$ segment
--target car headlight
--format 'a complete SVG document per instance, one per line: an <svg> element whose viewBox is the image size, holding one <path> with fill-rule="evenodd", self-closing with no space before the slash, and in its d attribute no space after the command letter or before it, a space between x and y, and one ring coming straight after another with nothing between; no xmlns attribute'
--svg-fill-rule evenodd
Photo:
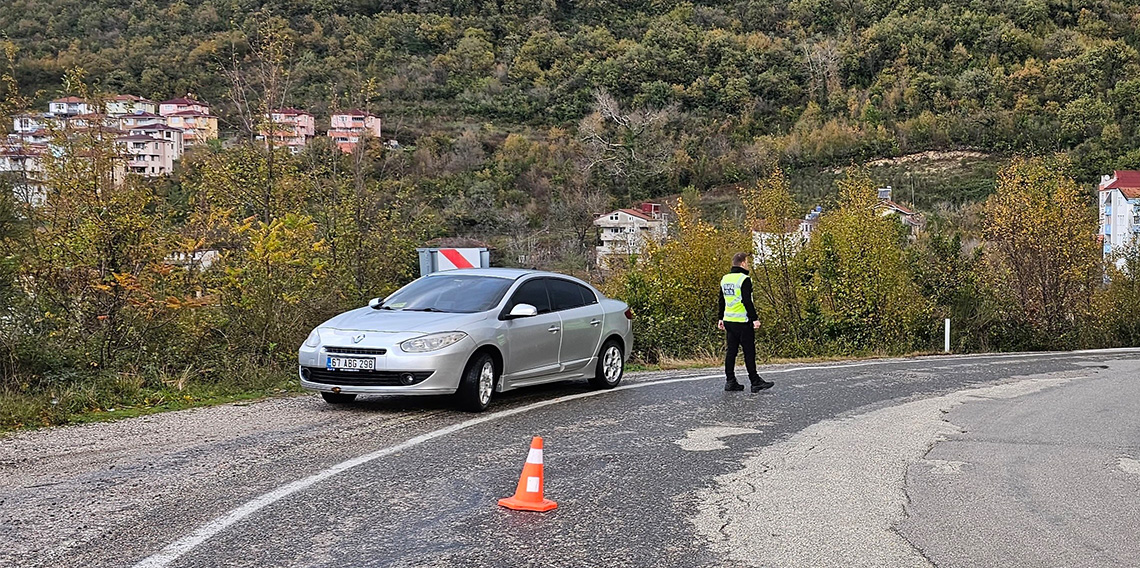
<svg viewBox="0 0 1140 568"><path fill-rule="evenodd" d="M401 349L406 352L413 353L419 353L435 351L453 345L468 336L463 332L445 332L420 337L406 341L400 344Z"/></svg>
<svg viewBox="0 0 1140 568"><path fill-rule="evenodd" d="M304 345L310 347L315 347L319 346L321 339L318 329L314 329L309 335L307 339L305 340Z"/></svg>

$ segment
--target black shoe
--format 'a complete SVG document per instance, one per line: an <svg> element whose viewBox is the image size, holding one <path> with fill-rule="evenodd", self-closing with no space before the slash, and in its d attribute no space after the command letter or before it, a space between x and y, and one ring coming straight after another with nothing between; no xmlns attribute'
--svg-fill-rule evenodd
<svg viewBox="0 0 1140 568"><path fill-rule="evenodd" d="M756 381L753 381L751 385L751 392L754 393L770 388L774 386L774 382L768 381L761 378Z"/></svg>
<svg viewBox="0 0 1140 568"><path fill-rule="evenodd" d="M733 381L734 382L727 383L724 389L726 391L732 392L735 391L743 391L745 387L741 384L737 382Z"/></svg>

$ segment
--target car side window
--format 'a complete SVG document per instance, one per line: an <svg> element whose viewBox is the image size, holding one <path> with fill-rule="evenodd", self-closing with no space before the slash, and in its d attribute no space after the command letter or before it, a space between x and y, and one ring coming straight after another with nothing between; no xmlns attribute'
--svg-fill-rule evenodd
<svg viewBox="0 0 1140 568"><path fill-rule="evenodd" d="M578 284L569 281L558 279L548 279L548 287L554 310L565 310L580 307L585 305L584 298Z"/></svg>
<svg viewBox="0 0 1140 568"><path fill-rule="evenodd" d="M507 307L507 313L516 305L522 303L533 305L537 310L538 315L551 312L551 302L547 292L546 279L538 278L525 282L516 290Z"/></svg>

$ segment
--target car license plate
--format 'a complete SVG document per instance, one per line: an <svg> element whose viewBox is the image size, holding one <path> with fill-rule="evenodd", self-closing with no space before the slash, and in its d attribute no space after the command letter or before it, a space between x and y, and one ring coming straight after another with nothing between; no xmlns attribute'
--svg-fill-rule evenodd
<svg viewBox="0 0 1140 568"><path fill-rule="evenodd" d="M328 356L326 362L326 368L330 370L366 370L370 371L375 369L375 358L347 357L338 357Z"/></svg>

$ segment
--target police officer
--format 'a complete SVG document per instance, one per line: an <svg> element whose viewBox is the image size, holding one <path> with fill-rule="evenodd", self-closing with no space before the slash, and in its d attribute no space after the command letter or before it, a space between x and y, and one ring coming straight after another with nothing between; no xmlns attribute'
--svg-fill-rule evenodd
<svg viewBox="0 0 1140 568"><path fill-rule="evenodd" d="M755 330L760 327L752 299L752 287L749 275L749 253L740 252L733 255L732 270L721 279L719 302L719 311L721 318L718 322L718 328L726 332L725 372L727 381L725 391L742 391L745 387L735 379L735 365L738 348L743 350L745 364L751 384L751 392L755 393L772 387L775 383L762 379L756 370L755 353Z"/></svg>

